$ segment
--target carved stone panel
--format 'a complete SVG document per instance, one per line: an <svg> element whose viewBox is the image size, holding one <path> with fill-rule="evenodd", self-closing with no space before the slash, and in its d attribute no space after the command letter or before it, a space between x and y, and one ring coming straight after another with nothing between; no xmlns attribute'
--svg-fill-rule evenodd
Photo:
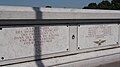
<svg viewBox="0 0 120 67"><path fill-rule="evenodd" d="M38 55L42 55L56 53L68 51L69 47L69 27L65 26L36 26L32 27L20 27L8 28L4 28L1 30L0 31L0 57L5 57L2 59L6 59L4 60L19 58L26 57Z"/></svg>
<svg viewBox="0 0 120 67"><path fill-rule="evenodd" d="M99 25L82 25L78 27L78 47L82 48L80 49L91 48L103 46L106 46L113 45L113 46L118 44L118 31L119 25L117 24L102 24L104 25L101 24Z"/></svg>

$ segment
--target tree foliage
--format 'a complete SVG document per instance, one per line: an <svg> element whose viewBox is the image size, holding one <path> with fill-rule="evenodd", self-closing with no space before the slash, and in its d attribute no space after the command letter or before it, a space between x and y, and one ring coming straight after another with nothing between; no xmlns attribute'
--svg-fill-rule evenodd
<svg viewBox="0 0 120 67"><path fill-rule="evenodd" d="M103 0L103 1L97 4L95 3L91 3L87 6L86 6L82 9L102 9L115 10L120 10L120 0L113 0L110 2L107 0Z"/></svg>
<svg viewBox="0 0 120 67"><path fill-rule="evenodd" d="M108 1L102 1L102 2L98 4L98 8L101 9L110 9L111 3Z"/></svg>
<svg viewBox="0 0 120 67"><path fill-rule="evenodd" d="M116 4L116 3L120 3L120 0L112 0L111 3Z"/></svg>
<svg viewBox="0 0 120 67"><path fill-rule="evenodd" d="M87 6L89 7L84 7L84 9L96 9L97 8L97 4L95 3L91 3Z"/></svg>
<svg viewBox="0 0 120 67"><path fill-rule="evenodd" d="M119 10L120 10L120 0L113 0L111 1L112 9Z"/></svg>

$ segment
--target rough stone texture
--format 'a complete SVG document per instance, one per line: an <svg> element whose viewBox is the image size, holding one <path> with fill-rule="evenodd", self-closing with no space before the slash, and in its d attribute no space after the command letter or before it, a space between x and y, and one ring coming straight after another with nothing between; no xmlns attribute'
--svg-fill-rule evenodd
<svg viewBox="0 0 120 67"><path fill-rule="evenodd" d="M103 65L97 66L98 67L120 67L120 61L116 62Z"/></svg>
<svg viewBox="0 0 120 67"><path fill-rule="evenodd" d="M24 7L8 6L0 6L0 19L112 19L110 18L115 19L119 19L120 17L120 11L112 10L98 10L84 9L80 9L64 8L40 8ZM36 16L37 14L37 18Z"/></svg>

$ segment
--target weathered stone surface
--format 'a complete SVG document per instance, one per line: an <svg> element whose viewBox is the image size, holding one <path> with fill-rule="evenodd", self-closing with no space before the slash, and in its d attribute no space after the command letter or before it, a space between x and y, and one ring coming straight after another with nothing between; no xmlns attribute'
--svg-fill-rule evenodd
<svg viewBox="0 0 120 67"><path fill-rule="evenodd" d="M113 45L118 45L118 37L119 25L115 24L102 24L100 25L82 25L78 27L78 47L80 47L82 49L89 48L93 48L103 46L107 46L111 45L115 46Z"/></svg>
<svg viewBox="0 0 120 67"><path fill-rule="evenodd" d="M67 51L68 48L69 50L69 27L65 26L39 26L41 27L35 26L37 27L23 27L7 28L3 28L0 32L0 57L4 57L6 60L9 59L19 58L23 57L27 57L31 56L47 54L56 53Z"/></svg>

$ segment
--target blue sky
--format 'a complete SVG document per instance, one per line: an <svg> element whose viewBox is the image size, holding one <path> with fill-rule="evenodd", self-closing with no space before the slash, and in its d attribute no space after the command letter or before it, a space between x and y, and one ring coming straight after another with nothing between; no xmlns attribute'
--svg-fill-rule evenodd
<svg viewBox="0 0 120 67"><path fill-rule="evenodd" d="M87 5L92 2L94 2L98 3L102 1L103 0L0 0L0 5L13 5L22 6L26 6L39 7L43 7L47 5L49 5L55 7L68 7L77 8L81 8L86 5ZM108 0L110 1L112 0Z"/></svg>

